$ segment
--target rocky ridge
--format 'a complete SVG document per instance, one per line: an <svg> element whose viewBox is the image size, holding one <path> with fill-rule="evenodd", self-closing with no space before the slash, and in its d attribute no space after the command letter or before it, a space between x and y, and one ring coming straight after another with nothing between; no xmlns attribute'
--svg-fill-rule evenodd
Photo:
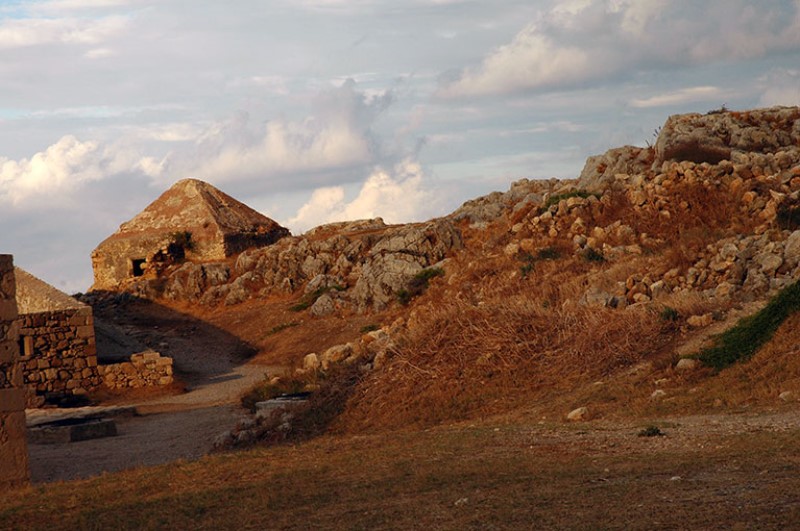
<svg viewBox="0 0 800 531"><path fill-rule="evenodd" d="M302 236L287 237L270 246L242 252L234 262L187 263L174 267L157 280L143 280L132 284L128 289L139 296L198 302L207 305L240 303L248 299L301 291L313 298L308 310L317 317L348 309L363 312L389 307L411 279L423 269L438 266L465 247L463 230L506 230L505 256L519 259L552 249L608 264L663 251L677 241L694 237L698 226L707 225L709 233L694 238L701 246L689 249L673 264L611 282L602 278L602 270L583 296L583 303L619 307L650 301L674 293L697 292L709 297L752 299L782 286L800 275L800 227L792 216L800 206L800 110L789 106L743 112L718 111L669 117L653 146L644 148L625 146L589 158L580 176L575 180L517 181L504 193L497 192L470 201L448 216L425 223L389 227L379 219L321 226Z"/></svg>

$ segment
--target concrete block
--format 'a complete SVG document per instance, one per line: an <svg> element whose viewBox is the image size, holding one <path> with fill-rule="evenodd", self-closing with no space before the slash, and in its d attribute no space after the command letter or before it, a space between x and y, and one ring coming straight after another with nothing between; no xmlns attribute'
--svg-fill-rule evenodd
<svg viewBox="0 0 800 531"><path fill-rule="evenodd" d="M68 419L38 426L29 430L28 438L32 444L59 444L114 436L118 434L115 421L111 419Z"/></svg>

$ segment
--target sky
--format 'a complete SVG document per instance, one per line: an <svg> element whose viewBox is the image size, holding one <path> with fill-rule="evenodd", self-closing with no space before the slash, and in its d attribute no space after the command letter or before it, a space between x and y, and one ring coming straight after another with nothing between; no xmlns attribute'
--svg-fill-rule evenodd
<svg viewBox="0 0 800 531"><path fill-rule="evenodd" d="M800 104L800 0L483 0L0 0L0 253L14 254L15 263L68 293L86 291L92 283L90 251L175 182L189 176L205 180L298 233L325 222L381 216L388 223L418 221L447 214L470 198L507 188L515 179L576 178L588 156L625 144L643 146L654 142L654 132L671 114Z"/></svg>

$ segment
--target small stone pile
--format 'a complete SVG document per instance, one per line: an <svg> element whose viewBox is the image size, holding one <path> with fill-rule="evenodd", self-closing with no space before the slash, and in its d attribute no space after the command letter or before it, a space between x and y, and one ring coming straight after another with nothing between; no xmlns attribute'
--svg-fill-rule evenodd
<svg viewBox="0 0 800 531"><path fill-rule="evenodd" d="M404 326L405 322L401 317L390 326L367 332L355 341L330 347L321 354L309 353L304 358L302 367L296 370L297 375L301 375L317 371L325 372L338 364L352 365L356 363L363 372L379 369L385 366L396 345L392 339L392 335L397 335L399 329Z"/></svg>
<svg viewBox="0 0 800 531"><path fill-rule="evenodd" d="M140 388L152 386L164 386L173 383L173 358L162 356L157 352L151 350L131 355L129 362L125 362L99 366L98 369L104 385L108 388L114 390L130 388Z"/></svg>

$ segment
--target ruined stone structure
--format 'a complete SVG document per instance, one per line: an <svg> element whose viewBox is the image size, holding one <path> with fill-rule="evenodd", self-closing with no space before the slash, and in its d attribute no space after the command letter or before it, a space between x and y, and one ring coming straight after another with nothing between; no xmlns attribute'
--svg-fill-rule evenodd
<svg viewBox="0 0 800 531"><path fill-rule="evenodd" d="M125 280L140 277L156 276L163 267L187 258L194 261L221 260L251 248L269 245L289 234L287 229L203 181L186 179L178 182L131 220L121 225L119 230L100 244L92 253L94 276L93 290L115 289Z"/></svg>
<svg viewBox="0 0 800 531"><path fill-rule="evenodd" d="M12 257L8 255L0 255L0 492L8 488L18 487L27 484L29 478L25 415L25 394L22 371L18 361L18 349L16 320L17 316L17 306L15 296L15 277Z"/></svg>
<svg viewBox="0 0 800 531"><path fill-rule="evenodd" d="M27 389L27 407L37 407L47 402L59 402L70 397L85 395L95 390L102 383L97 368L95 335L91 307L76 300L21 269L15 268L17 290L16 295L19 316L17 322L19 338L20 364Z"/></svg>
<svg viewBox="0 0 800 531"><path fill-rule="evenodd" d="M117 389L136 388L155 386L164 386L173 383L173 358L162 356L153 350L130 355L130 361L99 366L99 372L106 387L113 390Z"/></svg>

